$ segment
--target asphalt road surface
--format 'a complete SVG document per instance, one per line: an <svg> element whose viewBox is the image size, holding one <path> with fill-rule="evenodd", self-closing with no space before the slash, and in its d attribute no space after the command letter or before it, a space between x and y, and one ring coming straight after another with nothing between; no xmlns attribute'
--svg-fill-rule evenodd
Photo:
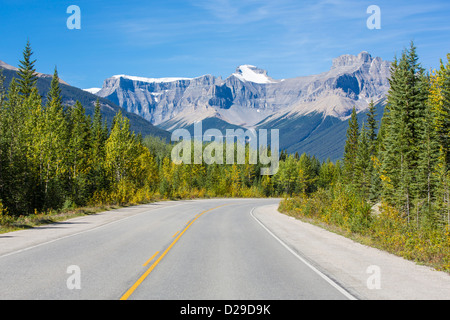
<svg viewBox="0 0 450 320"><path fill-rule="evenodd" d="M72 219L66 222L8 234L0 235L0 299L39 299L156 300L160 299L207 300L253 300L354 299L347 291L319 271L286 246L260 222L252 212L259 207L279 202L275 199L216 199L208 200L169 202L163 205L152 205L130 208L104 214L106 221L90 226L97 216ZM39 233L40 242L34 243L29 239L36 235L31 232ZM17 245L22 240L24 245Z"/></svg>

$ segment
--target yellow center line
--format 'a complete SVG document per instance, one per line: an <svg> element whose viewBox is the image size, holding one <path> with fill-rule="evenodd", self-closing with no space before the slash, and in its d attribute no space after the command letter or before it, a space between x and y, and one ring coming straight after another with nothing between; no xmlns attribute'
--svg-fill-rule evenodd
<svg viewBox="0 0 450 320"><path fill-rule="evenodd" d="M151 258L147 260L145 264L143 265L144 267L148 265L150 261L154 259L159 253L159 251L157 251Z"/></svg>
<svg viewBox="0 0 450 320"><path fill-rule="evenodd" d="M173 238L180 232L178 231L171 237Z"/></svg>
<svg viewBox="0 0 450 320"><path fill-rule="evenodd" d="M224 204L226 205L221 205L204 211L197 215L186 227L174 240L169 246L151 266L147 270L136 282L120 299L121 300L127 300L131 295L137 288L153 270L159 263L163 258L171 249L180 238L186 231L199 217L208 212L219 208L230 204ZM150 261L153 259L156 254L151 258L148 260Z"/></svg>

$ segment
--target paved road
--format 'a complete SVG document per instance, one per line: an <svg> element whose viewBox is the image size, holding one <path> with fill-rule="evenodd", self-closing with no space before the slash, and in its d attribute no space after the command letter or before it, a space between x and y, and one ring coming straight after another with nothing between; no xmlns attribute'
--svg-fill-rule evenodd
<svg viewBox="0 0 450 320"><path fill-rule="evenodd" d="M348 293L285 246L261 224L253 213L253 209L279 202L271 199L216 199L174 202L169 202L164 205L151 205L105 213L107 223L90 224L97 216L80 218L34 230L21 231L0 236L0 299L193 299L197 300L220 299L234 300L295 299L352 299ZM37 242L29 242L30 232L37 232Z"/></svg>

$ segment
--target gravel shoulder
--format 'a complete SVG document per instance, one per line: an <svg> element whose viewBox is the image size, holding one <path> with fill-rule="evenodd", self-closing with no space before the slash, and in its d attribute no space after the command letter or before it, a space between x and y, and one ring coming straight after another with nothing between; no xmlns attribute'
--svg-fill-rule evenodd
<svg viewBox="0 0 450 320"><path fill-rule="evenodd" d="M428 267L419 265L402 258L377 249L360 244L344 237L280 213L277 209L277 205L269 205L254 209L254 216L281 240L325 274L342 286L359 299L378 300L450 300L450 275L444 272L440 272Z"/></svg>

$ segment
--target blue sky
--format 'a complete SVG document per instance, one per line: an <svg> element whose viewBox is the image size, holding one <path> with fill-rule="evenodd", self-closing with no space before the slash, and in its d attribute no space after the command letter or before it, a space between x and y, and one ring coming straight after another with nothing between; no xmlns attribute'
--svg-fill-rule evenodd
<svg viewBox="0 0 450 320"><path fill-rule="evenodd" d="M235 71L236 67L243 64L251 64L267 70L271 78L280 79L320 73L329 70L333 58L343 54L357 54L363 50L390 61L414 40L417 47L420 60L425 68L437 68L440 58L445 59L450 50L450 0L321 0L317 1L309 0L160 0L156 1L114 0L64 1L0 0L0 60L12 65L17 66L27 39L31 42L38 72L51 73L56 65L62 79L79 88L101 87L104 79L116 74L124 74L146 77L193 77L209 74L225 78ZM69 30L65 24L70 15L66 11L69 5L79 5L81 12L81 30ZM381 8L381 30L369 30L365 24L370 15L366 11L371 4Z"/></svg>

